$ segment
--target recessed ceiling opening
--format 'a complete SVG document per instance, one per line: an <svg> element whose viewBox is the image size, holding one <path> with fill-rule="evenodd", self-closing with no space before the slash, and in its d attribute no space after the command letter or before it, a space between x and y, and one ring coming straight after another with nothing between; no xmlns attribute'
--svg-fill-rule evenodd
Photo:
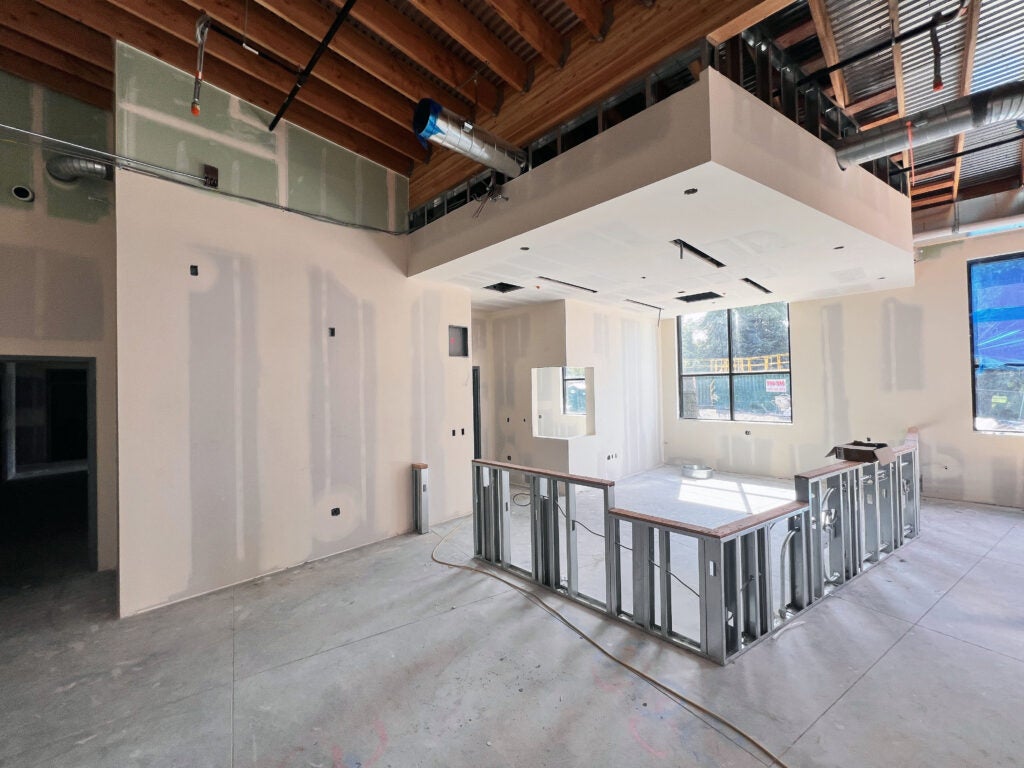
<svg viewBox="0 0 1024 768"><path fill-rule="evenodd" d="M571 283L539 275L537 279L542 280L593 294L599 293L597 290Z"/></svg>
<svg viewBox="0 0 1024 768"><path fill-rule="evenodd" d="M676 297L679 300L688 303L700 302L715 299L722 298L722 295L714 292L703 292L700 293Z"/></svg>
<svg viewBox="0 0 1024 768"><path fill-rule="evenodd" d="M505 282L499 282L485 287L485 289L495 291L503 294L522 289L524 287Z"/></svg>
<svg viewBox="0 0 1024 768"><path fill-rule="evenodd" d="M725 264L690 244L678 238L669 242L679 247L680 258L683 258L687 252L718 268L722 268L726 266Z"/></svg>
<svg viewBox="0 0 1024 768"><path fill-rule="evenodd" d="M745 277L741 280L764 293L769 294L773 292L769 289L753 280Z"/></svg>
<svg viewBox="0 0 1024 768"><path fill-rule="evenodd" d="M662 311L663 308L635 300L631 299L625 299L624 301L632 304L655 310Z"/></svg>

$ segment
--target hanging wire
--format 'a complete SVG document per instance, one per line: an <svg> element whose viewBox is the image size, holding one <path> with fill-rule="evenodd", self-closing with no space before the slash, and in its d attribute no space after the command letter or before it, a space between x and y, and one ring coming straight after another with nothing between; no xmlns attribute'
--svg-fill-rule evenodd
<svg viewBox="0 0 1024 768"><path fill-rule="evenodd" d="M681 579L670 569L668 569L668 575L698 598L700 598L700 593ZM531 506L529 502L523 504L517 500L520 496L529 498L530 494L526 492L518 492L512 495L512 503L516 506L527 508ZM573 522L573 526L580 526L593 535L603 539L605 538L604 534L595 531L576 518ZM652 559L648 562L655 567L661 570L661 564ZM556 503L556 507L564 518L566 514L560 505ZM620 542L619 546L624 549L633 552L632 548Z"/></svg>

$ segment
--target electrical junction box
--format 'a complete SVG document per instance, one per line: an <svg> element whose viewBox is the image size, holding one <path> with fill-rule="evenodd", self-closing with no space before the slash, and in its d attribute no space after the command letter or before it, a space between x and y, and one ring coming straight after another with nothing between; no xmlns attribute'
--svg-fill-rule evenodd
<svg viewBox="0 0 1024 768"><path fill-rule="evenodd" d="M884 443L871 443L860 441L854 441L847 444L835 446L825 456L832 456L841 461L890 463L896 459L896 453Z"/></svg>

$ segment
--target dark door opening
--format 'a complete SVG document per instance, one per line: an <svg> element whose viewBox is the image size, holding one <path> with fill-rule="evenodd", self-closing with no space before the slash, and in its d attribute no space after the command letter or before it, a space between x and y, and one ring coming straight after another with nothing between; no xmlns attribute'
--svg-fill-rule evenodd
<svg viewBox="0 0 1024 768"><path fill-rule="evenodd" d="M472 371L473 422L474 434L474 459L482 459L481 409L480 398L480 370L479 366L473 366Z"/></svg>
<svg viewBox="0 0 1024 768"><path fill-rule="evenodd" d="M88 360L19 358L0 360L0 593L54 581L95 567L95 482L91 482L93 471L93 363Z"/></svg>

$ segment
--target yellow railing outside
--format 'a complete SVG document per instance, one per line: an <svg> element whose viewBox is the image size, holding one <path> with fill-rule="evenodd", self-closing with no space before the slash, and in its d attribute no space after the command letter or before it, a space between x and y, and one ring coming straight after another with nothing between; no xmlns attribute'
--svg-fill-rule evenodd
<svg viewBox="0 0 1024 768"><path fill-rule="evenodd" d="M769 355L733 358L732 373L750 373L780 371L788 371L790 367L790 357L788 353ZM729 358L683 359L683 374L705 373L726 374L730 373Z"/></svg>

